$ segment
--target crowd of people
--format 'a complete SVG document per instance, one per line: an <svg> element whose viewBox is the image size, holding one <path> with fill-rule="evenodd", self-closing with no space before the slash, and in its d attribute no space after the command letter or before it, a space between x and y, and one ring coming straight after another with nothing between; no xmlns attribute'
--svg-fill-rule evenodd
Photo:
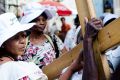
<svg viewBox="0 0 120 80"><path fill-rule="evenodd" d="M64 72L60 71L62 72L60 76L57 78L60 80L90 80L98 80L98 72L96 64L94 59L93 42L95 39L99 31L100 30L105 26L114 20L118 18L115 14L107 13L100 17L101 19L92 18L88 21L87 17L86 19L85 17L85 34L83 38L82 34L79 18L77 14L74 20L74 22L75 27L72 27L70 24L66 23L66 21L65 17L61 17L61 22L62 24L60 33L59 31L59 35L57 34L49 34L45 33L45 30L46 26L49 26L48 21L49 20L53 18L52 12L50 10L46 9L41 5L37 3L29 3L24 6L23 11L23 15L20 19L20 21L16 18L15 14L11 13L12 12L1 13L0 18L0 70L0 80L48 80L48 79L47 75L42 72L42 68L47 65L53 62L53 61L74 48L74 47L82 41L83 41L83 51L81 51L79 55ZM120 67L119 61L120 63L120 46L118 46L111 50L106 52L105 54L107 57L108 62L111 70L111 80L119 80L120 73L119 71Z"/></svg>

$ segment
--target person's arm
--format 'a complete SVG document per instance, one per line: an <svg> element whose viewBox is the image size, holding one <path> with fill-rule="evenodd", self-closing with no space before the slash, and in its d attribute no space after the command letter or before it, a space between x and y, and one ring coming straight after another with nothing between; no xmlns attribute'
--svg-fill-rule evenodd
<svg viewBox="0 0 120 80"><path fill-rule="evenodd" d="M97 80L98 76L97 68L95 62L93 52L93 42L91 38L87 38L89 39L84 39L84 46L83 44L84 48L84 66L83 75L83 79L81 80L89 80L87 79L92 80Z"/></svg>
<svg viewBox="0 0 120 80"><path fill-rule="evenodd" d="M67 69L63 74L62 73L59 79L60 80L69 80L74 73L81 70L83 67L82 60L83 62L83 53L82 51L79 55L74 61Z"/></svg>
<svg viewBox="0 0 120 80"><path fill-rule="evenodd" d="M98 32L98 30L100 30L103 26L100 20L94 19L95 18L91 19L91 21L86 24L85 31L85 35L83 41L83 47L84 51L82 52L84 53L83 56L84 56L83 59L84 57L83 75L82 80L89 80L87 79L92 80L98 80L98 73L96 64L94 58L93 45L93 41Z"/></svg>

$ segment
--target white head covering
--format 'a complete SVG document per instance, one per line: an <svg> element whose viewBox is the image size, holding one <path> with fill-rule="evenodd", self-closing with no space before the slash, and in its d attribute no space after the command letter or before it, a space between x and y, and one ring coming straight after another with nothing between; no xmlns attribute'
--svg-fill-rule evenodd
<svg viewBox="0 0 120 80"><path fill-rule="evenodd" d="M40 3L35 2L33 3L29 3L24 6L23 10L23 14L24 14L22 18L21 19L21 23L28 23L33 20L39 16L44 12L46 13L47 17L47 19L51 19L53 16L51 12L47 9L46 9L41 5L40 4Z"/></svg>
<svg viewBox="0 0 120 80"><path fill-rule="evenodd" d="M18 20L14 14L12 13L5 13L1 15L0 16L0 48L2 44L7 40L18 33L19 32L26 30L32 27L35 23L25 24L20 24Z"/></svg>
<svg viewBox="0 0 120 80"><path fill-rule="evenodd" d="M118 18L118 16L114 14L109 13L105 13L107 14L104 14L103 24L104 24L108 21L114 18L116 18L114 19Z"/></svg>

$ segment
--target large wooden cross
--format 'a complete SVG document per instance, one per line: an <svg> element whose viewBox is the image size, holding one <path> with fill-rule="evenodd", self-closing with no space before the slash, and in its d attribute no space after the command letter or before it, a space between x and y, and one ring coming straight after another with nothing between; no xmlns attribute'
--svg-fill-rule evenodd
<svg viewBox="0 0 120 80"><path fill-rule="evenodd" d="M93 48L94 48L95 58L97 65L99 73L99 80L109 80L110 76L110 72L109 67L107 62L106 57L104 54L100 54L103 53L107 50L119 44L120 42L120 18L117 19L111 23L106 26L100 31L99 32L96 40L95 40ZM58 75L62 70L63 69L71 64L73 60L77 57L79 53L82 49L82 42L79 44L69 52L68 53L63 55L57 59L52 63L47 66L46 65L43 69L43 72L48 76L49 80L52 80L58 76ZM89 17L87 18L96 17L93 5L92 0L76 0L77 10L78 10L79 18L81 23L82 29L83 35L84 33L84 17Z"/></svg>

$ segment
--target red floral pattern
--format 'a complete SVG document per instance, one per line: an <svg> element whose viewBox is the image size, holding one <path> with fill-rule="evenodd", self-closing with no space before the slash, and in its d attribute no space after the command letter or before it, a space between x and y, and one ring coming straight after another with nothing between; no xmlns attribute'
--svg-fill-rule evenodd
<svg viewBox="0 0 120 80"><path fill-rule="evenodd" d="M24 77L19 80L29 80L31 79L27 76Z"/></svg>
<svg viewBox="0 0 120 80"><path fill-rule="evenodd" d="M29 45L28 43L27 48L25 53L22 57L22 60L30 62L28 61L32 61L33 62L41 68L46 65L50 64L55 58L55 55L56 53L53 47L53 45L51 45L51 44L48 40L42 43L43 44L34 45L29 42ZM64 45L61 40L57 37L55 37L60 51L61 50L62 50L64 46Z"/></svg>

